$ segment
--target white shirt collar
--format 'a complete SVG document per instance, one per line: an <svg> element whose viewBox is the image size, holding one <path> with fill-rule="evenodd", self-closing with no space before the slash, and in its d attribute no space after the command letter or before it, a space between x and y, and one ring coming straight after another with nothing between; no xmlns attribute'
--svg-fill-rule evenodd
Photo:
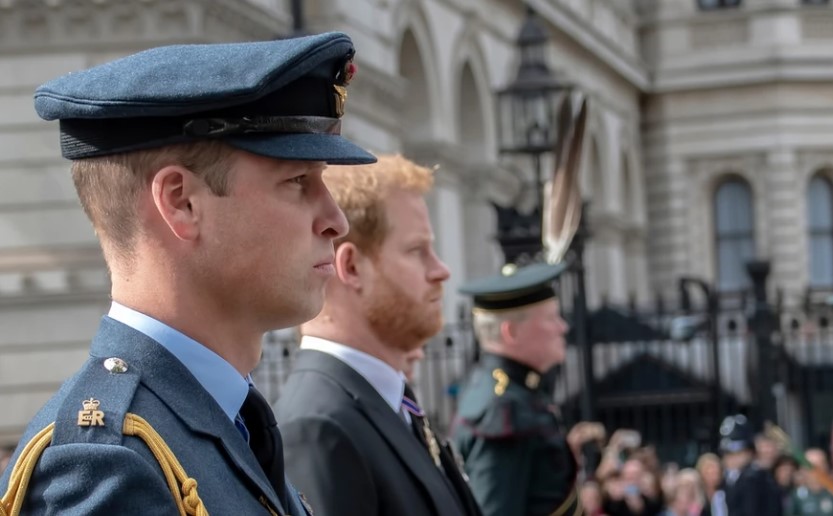
<svg viewBox="0 0 833 516"><path fill-rule="evenodd" d="M326 353L339 359L344 362L365 378L381 396L394 412L400 413L404 391L404 375L383 361L375 357L351 347L318 337L308 336L303 336L301 343L301 349L314 350Z"/></svg>

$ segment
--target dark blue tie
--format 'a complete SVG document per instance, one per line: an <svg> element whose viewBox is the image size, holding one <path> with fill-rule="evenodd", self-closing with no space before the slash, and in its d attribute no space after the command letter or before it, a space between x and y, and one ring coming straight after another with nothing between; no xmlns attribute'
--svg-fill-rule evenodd
<svg viewBox="0 0 833 516"><path fill-rule="evenodd" d="M283 507L288 507L287 498L287 491L284 479L284 464L281 438L274 415L268 403L254 387L250 385L248 395L241 408L240 413L249 437L248 442L261 467L272 485Z"/></svg>

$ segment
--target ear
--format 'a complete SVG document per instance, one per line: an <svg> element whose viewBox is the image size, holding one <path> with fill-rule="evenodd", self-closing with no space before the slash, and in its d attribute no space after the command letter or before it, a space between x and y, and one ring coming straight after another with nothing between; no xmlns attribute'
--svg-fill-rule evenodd
<svg viewBox="0 0 833 516"><path fill-rule="evenodd" d="M517 341L517 322L508 320L502 320L499 327L503 343L508 346L514 346Z"/></svg>
<svg viewBox="0 0 833 516"><path fill-rule="evenodd" d="M189 169L172 164L161 169L154 175L151 186L151 191L154 204L161 218L175 236L181 240L195 240L199 234L199 213L195 202L196 194L202 188L202 183Z"/></svg>
<svg viewBox="0 0 833 516"><path fill-rule="evenodd" d="M343 284L356 291L361 290L362 282L359 263L364 257L359 249L352 242L343 242L336 250L334 263L338 280Z"/></svg>

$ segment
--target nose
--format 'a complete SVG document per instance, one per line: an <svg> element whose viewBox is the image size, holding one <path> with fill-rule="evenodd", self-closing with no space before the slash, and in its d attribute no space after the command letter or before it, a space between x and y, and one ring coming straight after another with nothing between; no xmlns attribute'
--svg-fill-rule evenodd
<svg viewBox="0 0 833 516"><path fill-rule="evenodd" d="M327 188L321 183L322 193L320 207L318 216L315 220L313 229L315 233L334 239L340 238L348 233L349 229L349 224L344 213L337 204Z"/></svg>
<svg viewBox="0 0 833 516"><path fill-rule="evenodd" d="M566 320L562 317L560 313L556 315L556 322L558 329L560 335L566 335L569 331L570 327Z"/></svg>
<svg viewBox="0 0 833 516"><path fill-rule="evenodd" d="M432 281L439 282L444 282L450 278L450 271L447 266L437 255L432 248L431 254L432 262L433 262L429 271L429 277Z"/></svg>

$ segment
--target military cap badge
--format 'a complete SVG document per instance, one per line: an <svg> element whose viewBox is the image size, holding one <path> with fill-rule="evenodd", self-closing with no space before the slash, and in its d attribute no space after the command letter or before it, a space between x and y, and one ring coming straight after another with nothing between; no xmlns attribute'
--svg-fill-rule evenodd
<svg viewBox="0 0 833 516"><path fill-rule="evenodd" d="M346 87L353 78L358 68L353 61L354 54L352 52L347 58L340 70L336 74L334 83L335 97L335 109L336 113L339 118L344 115L347 96Z"/></svg>

